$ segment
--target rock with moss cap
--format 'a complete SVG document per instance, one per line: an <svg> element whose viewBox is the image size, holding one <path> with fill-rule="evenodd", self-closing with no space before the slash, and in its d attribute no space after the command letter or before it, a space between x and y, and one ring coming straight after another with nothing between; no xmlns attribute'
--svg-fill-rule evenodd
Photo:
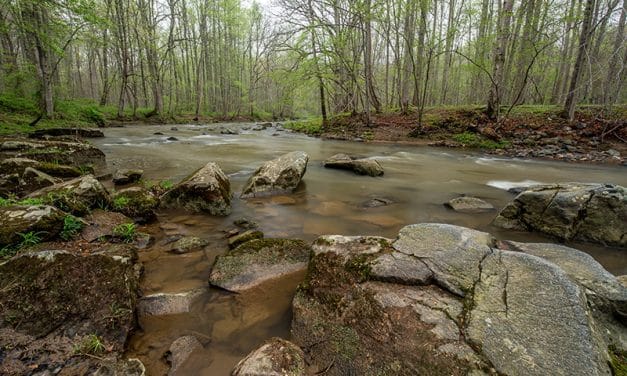
<svg viewBox="0 0 627 376"><path fill-rule="evenodd" d="M91 373L105 363L123 354L131 332L136 328L135 313L139 284L135 261L137 253L129 250L135 256L119 257L119 250L112 254L106 249L91 255L80 255L64 250L48 250L21 254L0 265L0 331L0 341L3 345L4 351L0 363L0 369L9 374L31 374L35 368L42 374L84 374ZM77 353L87 353L96 357L77 356Z"/></svg>
<svg viewBox="0 0 627 376"><path fill-rule="evenodd" d="M458 212L471 213L476 213L489 211L494 210L494 206L491 204L481 199L475 197L467 196L462 196L449 200L445 205Z"/></svg>
<svg viewBox="0 0 627 376"><path fill-rule="evenodd" d="M384 175L384 171L380 164L375 159L361 158L354 158L344 154L336 154L323 162L323 166L327 168L340 169L352 171L356 174L361 175L366 175L375 177Z"/></svg>
<svg viewBox="0 0 627 376"><path fill-rule="evenodd" d="M564 183L560 184L533 186L520 193L514 200L506 206L494 220L495 225L503 228L516 230L537 231L566 240L573 239L623 247L627 246L627 189L621 186L609 184Z"/></svg>
<svg viewBox="0 0 627 376"><path fill-rule="evenodd" d="M276 337L268 340L261 346L250 353L236 365L231 374L233 376L281 376L285 375L296 376L302 376L306 375L305 369L305 357L302 349L289 341Z"/></svg>
<svg viewBox="0 0 627 376"><path fill-rule="evenodd" d="M117 211L141 223L149 222L156 217L155 211L159 205L159 200L153 193L142 187L131 187L117 191L113 196L112 203L113 210Z"/></svg>
<svg viewBox="0 0 627 376"><path fill-rule="evenodd" d="M225 216L231 213L231 200L232 196L230 182L228 178L216 163L208 163L203 167L184 179L161 197L161 206L168 208L182 208L194 212L207 212L213 215Z"/></svg>
<svg viewBox="0 0 627 376"><path fill-rule="evenodd" d="M93 208L110 206L111 200L108 190L92 175L86 175L81 177L47 187L31 193L28 197L43 199L58 208L76 215L85 215Z"/></svg>
<svg viewBox="0 0 627 376"><path fill-rule="evenodd" d="M241 292L259 285L266 281L306 269L311 248L303 240L287 239L275 239L269 238L248 241L235 249L217 257L209 278L210 284L232 292Z"/></svg>
<svg viewBox="0 0 627 376"><path fill-rule="evenodd" d="M306 171L309 156L305 152L299 151L295 151L283 155L273 160L266 162L257 169L249 179L245 185L241 195L242 198L267 196L279 194L291 193L296 189Z"/></svg>
<svg viewBox="0 0 627 376"><path fill-rule="evenodd" d="M558 246L496 242L490 234L456 226L432 223L406 226L395 241L369 237L323 236L315 241L306 280L298 290L293 301L292 333L295 344L310 350L305 354L309 373L324 372L329 375L362 374L436 374L459 375L473 374L488 370L500 374L544 375L549 374L588 375L610 375L608 348L617 347L617 351L625 351L626 328L623 311L627 290L609 273L583 253Z"/></svg>
<svg viewBox="0 0 627 376"><path fill-rule="evenodd" d="M256 230L248 230L240 234L235 235L229 238L228 243L229 249L233 249L238 247L240 245L252 240L257 239L262 239L264 236L263 232Z"/></svg>
<svg viewBox="0 0 627 376"><path fill-rule="evenodd" d="M179 239L170 245L168 251L172 253L179 254L183 254L201 250L209 244L207 240L193 236L187 236Z"/></svg>
<svg viewBox="0 0 627 376"><path fill-rule="evenodd" d="M65 213L52 206L40 205L29 206L11 205L12 206L0 207L0 248L5 246L18 244L26 234L30 233L34 234L41 240L51 239L57 236L63 228Z"/></svg>

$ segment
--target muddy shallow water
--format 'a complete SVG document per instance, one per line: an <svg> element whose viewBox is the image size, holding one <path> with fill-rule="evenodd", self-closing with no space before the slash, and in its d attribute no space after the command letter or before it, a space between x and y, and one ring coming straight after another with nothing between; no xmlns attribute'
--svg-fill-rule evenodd
<svg viewBox="0 0 627 376"><path fill-rule="evenodd" d="M173 211L160 212L159 221L143 229L156 237L156 245L139 254L146 268L142 288L144 293L179 292L205 286L214 257L227 250L223 231L233 228L232 220L245 217L258 222L267 237L294 237L311 241L321 234L374 235L393 237L403 225L424 222L439 222L460 225L490 232L498 238L525 241L552 241L540 235L500 230L489 224L496 213L468 214L457 213L444 207L443 203L461 194L479 197L493 204L498 210L514 197L504 189L516 184L548 183L573 181L613 183L627 186L627 168L494 158L474 153L436 148L325 141L271 128L263 131L241 130L251 124L222 124L218 125L177 125L174 131L171 126L134 126L105 129L105 138L91 141L105 152L110 169L136 167L145 170L144 178L151 181L170 180L175 183L208 162L217 162L229 177L235 194L232 215L222 218ZM228 375L235 363L271 335L289 338L290 302L297 284L304 276L300 273L237 296L210 288L188 314L139 319L142 329L131 339L129 355L143 360L151 375L166 374L168 368L162 356L172 341L183 335L193 334L203 343L205 350L192 356L181 371L186 375ZM294 194L260 199L239 200L238 196L245 181L262 162L296 149L309 153L310 161L303 182ZM385 176L378 178L358 176L348 172L322 168L321 161L339 152L366 157L375 157L385 169ZM624 251L572 242L573 247L587 251L614 274L627 274L627 258ZM211 241L205 251L182 255L171 255L164 251L167 237L180 234L200 236ZM362 204L375 197L393 200L393 205L366 209ZM240 130L238 135L223 135L215 131L221 127ZM167 141L172 135L178 141Z"/></svg>

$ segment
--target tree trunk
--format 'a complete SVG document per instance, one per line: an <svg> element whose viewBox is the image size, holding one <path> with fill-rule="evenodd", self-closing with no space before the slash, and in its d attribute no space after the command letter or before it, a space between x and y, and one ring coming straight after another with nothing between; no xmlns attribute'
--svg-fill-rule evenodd
<svg viewBox="0 0 627 376"><path fill-rule="evenodd" d="M511 17L512 19L513 0L504 0L498 19L497 39L494 54L494 64L492 78L492 83L487 106L486 113L490 118L498 121L500 116L500 110L502 90L503 70L506 57L506 50L509 40Z"/></svg>
<svg viewBox="0 0 627 376"><path fill-rule="evenodd" d="M592 20L592 16L595 5L595 0L587 0L584 12L584 18L582 26L577 57L574 67L571 79L569 91L568 91L564 107L564 115L568 120L572 122L575 114L576 96L582 69L587 52L591 32Z"/></svg>

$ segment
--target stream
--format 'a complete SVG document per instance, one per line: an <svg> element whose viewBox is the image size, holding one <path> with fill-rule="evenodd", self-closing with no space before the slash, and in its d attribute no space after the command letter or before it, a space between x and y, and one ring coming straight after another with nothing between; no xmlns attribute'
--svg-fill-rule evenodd
<svg viewBox="0 0 627 376"><path fill-rule="evenodd" d="M138 126L104 129L105 138L90 141L105 152L109 169L126 168L142 168L147 181L169 180L176 183L208 162L216 162L229 177L234 194L232 214L228 218L174 211L160 211L157 222L140 228L156 237L155 245L140 252L140 260L145 264L142 293L180 292L206 286L213 259L227 250L226 231L234 228L233 221L244 217L257 223L267 237L299 238L311 242L321 234L376 235L394 238L400 228L409 224L425 222L449 223L489 232L498 238L529 242L554 241L540 235L502 230L490 225L497 212L474 214L457 213L442 204L462 194L483 198L499 209L515 197L505 189L518 185L575 181L627 185L627 167L572 164L561 162L496 158L468 151L436 148L322 140L273 128L260 131L251 130L254 124L184 125ZM132 337L127 355L144 361L149 375L165 375L169 369L162 356L174 340L183 335L194 335L204 344L204 350L194 353L181 369L179 375L227 375L241 358L273 335L289 339L291 300L297 285L304 277L304 273L297 273L241 294L232 294L209 288L188 314L140 318L141 329ZM297 150L305 151L310 157L307 171L299 188L291 195L243 200L238 197L245 182L259 165L282 154ZM355 175L351 172L322 168L321 161L337 153L376 158L385 170L385 176L378 178ZM627 258L622 250L574 242L567 244L589 253L607 269L617 275L627 274ZM194 235L211 241L204 252L175 255L167 252L166 238L177 235ZM369 208L364 204L375 198L391 200L391 205ZM219 129L237 130L240 134L220 134Z"/></svg>

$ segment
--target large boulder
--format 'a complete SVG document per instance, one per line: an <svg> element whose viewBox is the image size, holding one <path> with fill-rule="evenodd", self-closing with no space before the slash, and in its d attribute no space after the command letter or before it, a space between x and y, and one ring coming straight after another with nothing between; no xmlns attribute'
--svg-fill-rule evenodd
<svg viewBox="0 0 627 376"><path fill-rule="evenodd" d="M508 375L611 375L609 350L621 352L627 348L627 328L621 323L627 291L615 278L585 254L565 247L507 242L497 244L490 234L456 226L437 224L421 224L404 227L395 241L372 237L323 236L315 241L307 276L293 300L292 339L298 346L309 349L305 357L311 373L324 371L328 375L361 374L415 374L454 375L481 374L485 370Z"/></svg>
<svg viewBox="0 0 627 376"><path fill-rule="evenodd" d="M309 156L305 152L299 151L295 151L283 155L260 166L249 179L245 185L241 195L242 198L266 196L271 195L289 193L293 192L297 187L306 171Z"/></svg>
<svg viewBox="0 0 627 376"><path fill-rule="evenodd" d="M274 337L265 342L262 346L254 350L238 363L231 373L232 376L282 376L286 375L295 376L302 376L306 375L305 368L305 357L302 349L290 342L277 337Z"/></svg>
<svg viewBox="0 0 627 376"><path fill-rule="evenodd" d="M115 358L123 353L131 332L136 327L135 312L138 292L137 251L130 246L108 246L90 255L84 256L61 250L49 250L21 254L0 265L0 345L3 350L0 366L4 374L92 374L108 358Z"/></svg>
<svg viewBox="0 0 627 376"><path fill-rule="evenodd" d="M180 207L195 212L207 212L213 215L225 216L231 213L231 200L232 196L230 182L228 178L216 163L208 163L203 167L184 179L161 197L161 205L167 208Z"/></svg>
<svg viewBox="0 0 627 376"><path fill-rule="evenodd" d="M81 177L47 187L31 193L28 197L33 198L40 198L60 209L78 215L86 215L92 208L107 207L111 204L111 200L108 190L92 175L86 175Z"/></svg>
<svg viewBox="0 0 627 376"><path fill-rule="evenodd" d="M51 206L42 205L34 206L13 206L0 207L0 248L11 245L18 245L28 233L34 234L40 241L55 238L63 228L65 213Z"/></svg>
<svg viewBox="0 0 627 376"><path fill-rule="evenodd" d="M613 185L570 183L534 186L522 192L510 203L506 206L494 220L495 225L503 228L516 230L537 231L565 240L575 239L622 247L627 246L627 191L623 186Z"/></svg>
<svg viewBox="0 0 627 376"><path fill-rule="evenodd" d="M374 177L383 175L384 171L380 164L375 159L361 158L354 158L344 154L336 154L323 162L323 166L327 168L350 170L359 175L366 175Z"/></svg>
<svg viewBox="0 0 627 376"><path fill-rule="evenodd" d="M217 257L209 278L210 284L233 292L240 292L255 287L266 281L306 269L310 251L310 247L301 240L283 239L255 239L242 244L233 250L229 251L225 254Z"/></svg>

